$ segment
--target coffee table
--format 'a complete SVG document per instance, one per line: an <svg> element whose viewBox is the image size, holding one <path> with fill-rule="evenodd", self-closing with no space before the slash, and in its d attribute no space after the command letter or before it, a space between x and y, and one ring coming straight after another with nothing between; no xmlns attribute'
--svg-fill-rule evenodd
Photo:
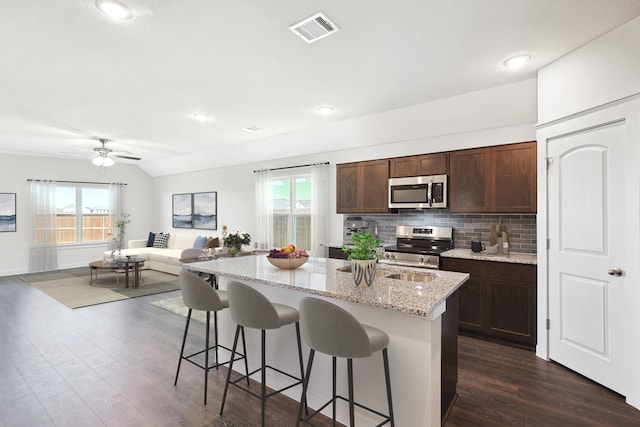
<svg viewBox="0 0 640 427"><path fill-rule="evenodd" d="M139 288L140 274L140 269L144 264L144 258L127 257L115 262L111 262L103 260L95 261L90 263L90 284L93 285L94 281L98 279L98 270L108 270L116 273L116 283L119 287L119 273L125 273L125 287L129 289L129 273L132 269L134 273L132 288Z"/></svg>

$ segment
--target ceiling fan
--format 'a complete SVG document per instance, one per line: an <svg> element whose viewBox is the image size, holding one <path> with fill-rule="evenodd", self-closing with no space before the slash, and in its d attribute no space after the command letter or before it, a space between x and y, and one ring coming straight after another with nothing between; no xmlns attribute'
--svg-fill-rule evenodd
<svg viewBox="0 0 640 427"><path fill-rule="evenodd" d="M100 147L95 147L91 150L84 149L90 151L96 154L96 155L92 161L93 165L104 167L110 167L115 163L112 157L115 157L133 160L141 160L141 158L139 157L132 156L131 153L122 151L118 152L114 151L106 146L106 143L110 141L107 139L98 139L101 145Z"/></svg>

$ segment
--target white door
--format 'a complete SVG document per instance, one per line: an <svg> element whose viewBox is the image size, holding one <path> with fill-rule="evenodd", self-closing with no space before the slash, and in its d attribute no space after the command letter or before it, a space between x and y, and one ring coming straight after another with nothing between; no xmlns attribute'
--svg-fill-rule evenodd
<svg viewBox="0 0 640 427"><path fill-rule="evenodd" d="M549 260L549 357L558 362L619 393L624 392L624 354L623 317L626 311L624 302L625 260L622 247L625 236L624 163L625 122L621 121L550 139L547 146L549 158L548 172Z"/></svg>

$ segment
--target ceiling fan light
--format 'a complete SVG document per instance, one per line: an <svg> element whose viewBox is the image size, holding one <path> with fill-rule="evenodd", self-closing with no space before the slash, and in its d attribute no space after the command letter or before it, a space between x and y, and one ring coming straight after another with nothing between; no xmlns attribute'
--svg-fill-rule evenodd
<svg viewBox="0 0 640 427"><path fill-rule="evenodd" d="M114 19L121 20L125 20L130 19L133 15L131 9L126 5L117 0L96 0L95 4L98 9L105 14L110 17Z"/></svg>
<svg viewBox="0 0 640 427"><path fill-rule="evenodd" d="M115 163L113 159L109 157L105 157L103 163L102 167L109 167L114 165Z"/></svg>
<svg viewBox="0 0 640 427"><path fill-rule="evenodd" d="M92 161L92 163L96 166L103 166L104 160L105 159L101 156L96 156Z"/></svg>

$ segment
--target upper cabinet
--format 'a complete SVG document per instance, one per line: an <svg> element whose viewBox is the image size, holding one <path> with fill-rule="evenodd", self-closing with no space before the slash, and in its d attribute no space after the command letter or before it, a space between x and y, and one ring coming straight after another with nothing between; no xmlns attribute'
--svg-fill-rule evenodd
<svg viewBox="0 0 640 427"><path fill-rule="evenodd" d="M448 184L449 186L449 205L452 212L491 212L491 204L490 197L491 193L490 162L491 153L489 148L480 148L478 149L461 150L450 153L450 175Z"/></svg>
<svg viewBox="0 0 640 427"><path fill-rule="evenodd" d="M337 213L385 213L389 211L388 204L388 194L389 160L376 160L370 161L341 164L336 164L337 182Z"/></svg>
<svg viewBox="0 0 640 427"><path fill-rule="evenodd" d="M448 158L447 153L437 153L432 154L395 158L390 159L390 171L389 176L392 178L447 174L448 170Z"/></svg>
<svg viewBox="0 0 640 427"><path fill-rule="evenodd" d="M527 142L451 152L449 167L450 171L449 188L450 194L449 198L451 212L498 213L536 213L536 141Z"/></svg>

